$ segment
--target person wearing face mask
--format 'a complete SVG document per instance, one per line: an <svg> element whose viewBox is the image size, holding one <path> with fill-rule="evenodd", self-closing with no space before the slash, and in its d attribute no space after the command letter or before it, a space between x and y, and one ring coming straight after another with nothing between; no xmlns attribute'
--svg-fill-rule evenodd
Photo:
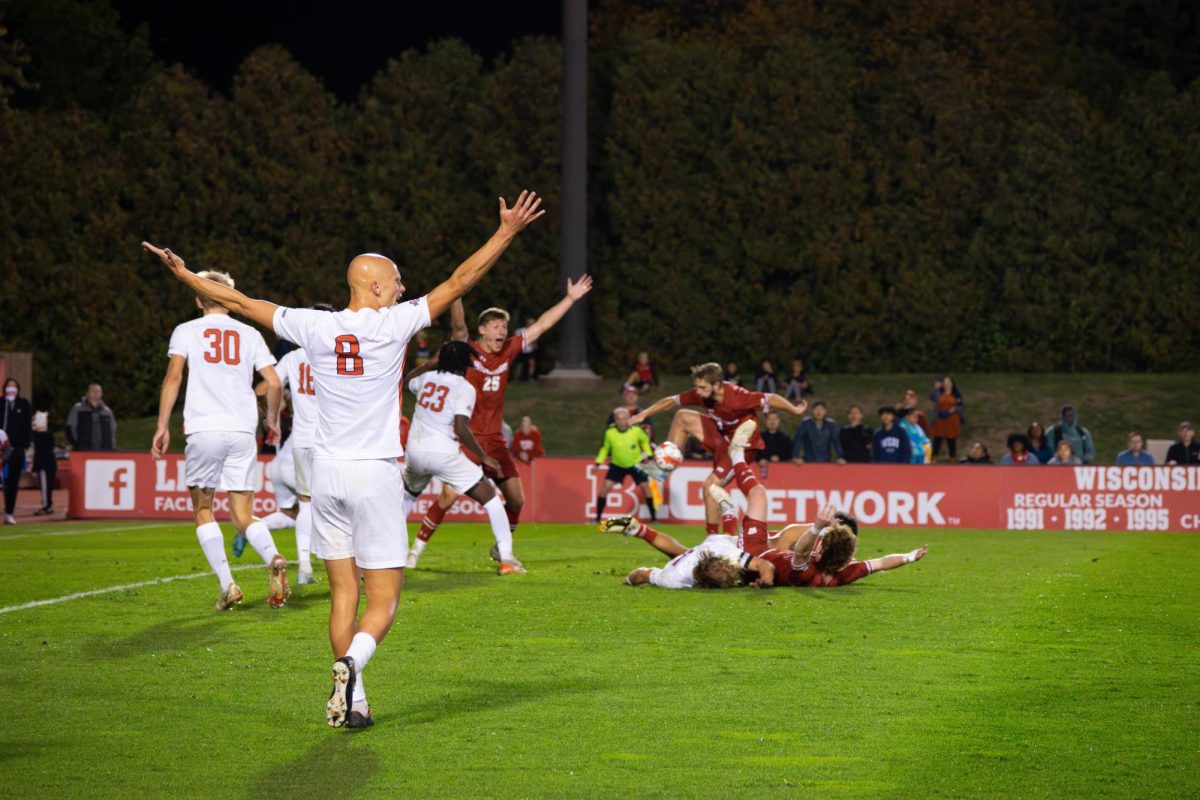
<svg viewBox="0 0 1200 800"><path fill-rule="evenodd" d="M28 400L20 396L20 383L14 378L8 378L4 385L4 397L0 407L0 428L6 435L8 446L4 451L4 491L5 501L4 524L9 525L16 524L14 513L21 474L24 468L26 452L32 442L32 407Z"/></svg>

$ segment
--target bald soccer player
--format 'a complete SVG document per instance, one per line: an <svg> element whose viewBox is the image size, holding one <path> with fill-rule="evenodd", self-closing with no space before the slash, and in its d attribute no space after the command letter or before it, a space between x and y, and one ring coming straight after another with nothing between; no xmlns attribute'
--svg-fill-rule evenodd
<svg viewBox="0 0 1200 800"><path fill-rule="evenodd" d="M373 724L360 673L392 625L403 585L408 542L402 510L399 388L407 342L484 277L519 232L543 214L536 194L523 191L512 208L499 199L500 226L489 240L428 295L397 306L405 288L396 265L383 255L365 254L352 259L347 274L351 297L347 309L334 313L277 306L201 278L186 269L183 260L169 250L143 243L143 247L160 258L177 278L200 294L302 346L317 378L318 417L314 438L312 501L315 553L325 560L331 595L329 636L336 660L333 665L333 689L325 708L329 727L367 728ZM360 569L367 597L366 610L358 620Z"/></svg>

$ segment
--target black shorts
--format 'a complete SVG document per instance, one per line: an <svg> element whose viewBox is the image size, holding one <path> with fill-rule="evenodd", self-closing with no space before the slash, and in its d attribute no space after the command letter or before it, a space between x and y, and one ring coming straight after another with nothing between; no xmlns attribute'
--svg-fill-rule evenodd
<svg viewBox="0 0 1200 800"><path fill-rule="evenodd" d="M606 475L606 479L618 485L623 484L626 477L633 477L635 484L643 483L648 481L648 476L638 466L626 467L620 467L610 464Z"/></svg>

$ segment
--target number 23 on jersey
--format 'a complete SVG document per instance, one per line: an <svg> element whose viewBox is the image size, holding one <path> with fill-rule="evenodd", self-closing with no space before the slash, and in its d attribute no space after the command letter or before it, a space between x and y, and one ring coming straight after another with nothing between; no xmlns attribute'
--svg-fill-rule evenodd
<svg viewBox="0 0 1200 800"><path fill-rule="evenodd" d="M438 413L443 410L445 401L449 391L449 387L431 383L427 383L417 401L419 405L427 409L433 413Z"/></svg>

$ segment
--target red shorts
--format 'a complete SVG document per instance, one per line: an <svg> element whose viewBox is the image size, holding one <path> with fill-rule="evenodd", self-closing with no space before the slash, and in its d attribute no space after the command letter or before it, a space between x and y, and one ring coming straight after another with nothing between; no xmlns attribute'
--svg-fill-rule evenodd
<svg viewBox="0 0 1200 800"><path fill-rule="evenodd" d="M724 485L733 478L732 465L728 455L728 437L719 430L715 421L706 415L700 415L704 437L702 443L704 448L713 454L713 471ZM757 432L745 451L746 462L753 464L756 460L756 454L763 444L760 436Z"/></svg>
<svg viewBox="0 0 1200 800"><path fill-rule="evenodd" d="M766 523L743 516L739 541L739 546L742 550L755 556L759 555L768 548L768 538L769 532Z"/></svg>
<svg viewBox="0 0 1200 800"><path fill-rule="evenodd" d="M511 452L507 446L502 435L495 435L486 437L477 437L480 445L485 453L499 462L501 470L498 475L484 466L485 475L498 483L514 478L519 478L516 464ZM475 455L464 448L466 454L474 463L479 463L479 459Z"/></svg>

